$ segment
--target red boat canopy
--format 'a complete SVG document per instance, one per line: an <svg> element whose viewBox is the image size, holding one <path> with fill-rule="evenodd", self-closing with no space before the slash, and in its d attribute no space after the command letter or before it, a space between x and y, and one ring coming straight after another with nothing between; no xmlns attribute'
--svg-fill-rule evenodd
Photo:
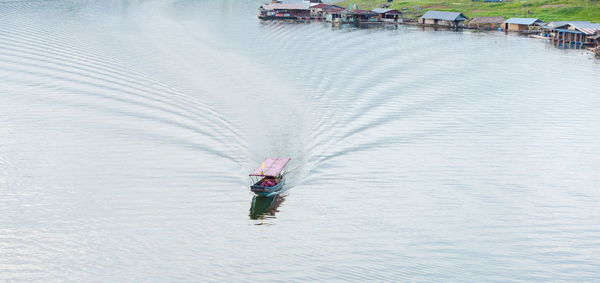
<svg viewBox="0 0 600 283"><path fill-rule="evenodd" d="M287 164L291 159L289 158L267 158L262 162L260 167L254 170L255 171L249 175L254 176L262 177L269 176L274 177L280 175L282 171L283 171Z"/></svg>

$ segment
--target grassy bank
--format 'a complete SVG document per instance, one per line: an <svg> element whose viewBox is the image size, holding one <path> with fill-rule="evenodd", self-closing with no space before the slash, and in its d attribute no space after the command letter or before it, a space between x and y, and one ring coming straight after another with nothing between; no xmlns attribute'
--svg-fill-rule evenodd
<svg viewBox="0 0 600 283"><path fill-rule="evenodd" d="M600 22L600 0L514 0L510 2L495 3L473 2L470 0L452 0L448 1L438 0L395 0L391 4L390 8L397 9L407 8L407 12L419 15L429 10L451 11L462 12L470 18L484 16L502 16L506 18L515 17L525 17L538 18L544 21L573 20L585 20L595 22ZM386 0L346 0L338 3L338 5L346 7L350 4L355 3L362 9L369 9L376 8L387 2Z"/></svg>

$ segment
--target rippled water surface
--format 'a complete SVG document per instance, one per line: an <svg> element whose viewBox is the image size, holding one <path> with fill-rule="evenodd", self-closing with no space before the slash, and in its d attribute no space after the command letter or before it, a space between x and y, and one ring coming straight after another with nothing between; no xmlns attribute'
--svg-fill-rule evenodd
<svg viewBox="0 0 600 283"><path fill-rule="evenodd" d="M259 23L255 16L259 1L241 0L165 1L4 1L0 3L0 281L100 281L104 282L147 281L337 280L342 281L495 281L534 280L597 281L600 274L600 62L587 51L557 49L542 41L498 33L436 31L404 26L393 29L333 29L325 24ZM247 173L266 156L292 156L287 191L276 199L252 198Z"/></svg>

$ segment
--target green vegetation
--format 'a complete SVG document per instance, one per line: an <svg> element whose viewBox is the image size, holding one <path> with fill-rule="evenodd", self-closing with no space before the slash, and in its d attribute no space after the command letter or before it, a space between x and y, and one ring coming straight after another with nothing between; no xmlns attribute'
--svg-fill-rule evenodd
<svg viewBox="0 0 600 283"><path fill-rule="evenodd" d="M429 10L433 10L463 12L467 16L471 18L485 16L502 16L506 18L519 17L538 18L546 22L562 20L585 20L595 22L600 22L600 0L514 0L507 2L494 3L478 2L474 2L470 0L452 0L448 1L440 0L395 0L391 3L390 8L401 10L403 7L408 14L412 14L414 18ZM357 4L360 9L370 9L380 7L388 2L385 0L346 0L338 3L338 5L346 7L351 4Z"/></svg>

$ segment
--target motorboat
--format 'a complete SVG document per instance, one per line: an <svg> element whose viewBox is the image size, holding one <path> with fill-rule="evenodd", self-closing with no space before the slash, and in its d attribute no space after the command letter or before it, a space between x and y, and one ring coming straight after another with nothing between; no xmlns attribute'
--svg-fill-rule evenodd
<svg viewBox="0 0 600 283"><path fill-rule="evenodd" d="M266 158L258 168L257 168L249 175L253 181L253 185L250 186L252 192L259 196L272 196L278 194L282 189L285 183L286 166L292 158L278 158Z"/></svg>

